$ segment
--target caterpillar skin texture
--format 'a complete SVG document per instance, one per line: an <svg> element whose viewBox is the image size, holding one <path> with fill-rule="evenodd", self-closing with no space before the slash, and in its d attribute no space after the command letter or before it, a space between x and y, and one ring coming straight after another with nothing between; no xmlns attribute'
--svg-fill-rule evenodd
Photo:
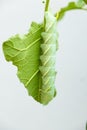
<svg viewBox="0 0 87 130"><path fill-rule="evenodd" d="M56 57L57 43L57 21L55 17L49 12L45 12L45 22L46 20L45 31L40 35L42 35L43 43L42 42L41 47L42 55L40 57L41 62L41 66L39 67L42 77L42 87L40 91L41 93L41 103L43 103L45 105L49 103L49 101L51 101L55 96L56 95L55 84L56 73L55 68Z"/></svg>

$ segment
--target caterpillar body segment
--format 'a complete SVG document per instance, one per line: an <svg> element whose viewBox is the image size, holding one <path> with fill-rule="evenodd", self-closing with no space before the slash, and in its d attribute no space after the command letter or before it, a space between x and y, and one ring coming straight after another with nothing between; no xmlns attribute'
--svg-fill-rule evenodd
<svg viewBox="0 0 87 130"><path fill-rule="evenodd" d="M56 71L55 69L56 57L57 43L58 45L57 40L58 42L57 38L58 34L57 33L57 21L55 17L49 12L46 12L45 15L46 24L45 26L45 30L46 31L42 32L41 36L42 34L43 44L42 42L41 47L42 55L40 57L41 62L41 66L39 68L41 73L42 79L42 86L40 90L41 96L41 103L45 105L49 103L49 101L50 101L54 98L56 94L55 85Z"/></svg>

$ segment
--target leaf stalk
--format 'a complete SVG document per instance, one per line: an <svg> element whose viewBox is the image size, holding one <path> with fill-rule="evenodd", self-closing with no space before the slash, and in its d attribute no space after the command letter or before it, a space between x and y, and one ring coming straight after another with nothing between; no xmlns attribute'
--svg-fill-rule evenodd
<svg viewBox="0 0 87 130"><path fill-rule="evenodd" d="M46 0L45 11L48 11L50 0Z"/></svg>

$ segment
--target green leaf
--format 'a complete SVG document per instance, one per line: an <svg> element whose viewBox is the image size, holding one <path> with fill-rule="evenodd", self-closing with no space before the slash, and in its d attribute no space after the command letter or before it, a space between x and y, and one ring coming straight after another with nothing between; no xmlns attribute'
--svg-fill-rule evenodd
<svg viewBox="0 0 87 130"><path fill-rule="evenodd" d="M85 0L84 1L87 5L87 0Z"/></svg>
<svg viewBox="0 0 87 130"><path fill-rule="evenodd" d="M77 9L81 9L85 10L87 9L83 7L86 5L84 1L83 0L79 0L77 3L73 2L71 2L65 7L60 9L60 10L57 14L56 12L56 17L58 14L58 18L56 19L61 20L62 19L67 11L69 11Z"/></svg>
<svg viewBox="0 0 87 130"><path fill-rule="evenodd" d="M21 37L18 35L15 36L10 38L9 40L4 42L3 45L3 49L5 57L7 61L12 61L12 62L16 67L17 65L18 70L17 74L20 80L24 85L28 91L29 95L30 95L36 100L40 102L40 90L39 92L41 85L41 75L39 69L40 61L39 56L40 58L40 45L42 41L41 36L42 29L42 25L40 25L36 23L33 22L31 25L30 32L26 35L25 35L22 37Z"/></svg>

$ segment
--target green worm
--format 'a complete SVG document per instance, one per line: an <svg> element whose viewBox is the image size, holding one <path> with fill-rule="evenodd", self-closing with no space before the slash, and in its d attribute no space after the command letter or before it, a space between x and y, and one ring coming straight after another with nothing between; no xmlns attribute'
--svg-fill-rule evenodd
<svg viewBox="0 0 87 130"><path fill-rule="evenodd" d="M56 55L57 46L58 42L57 37L58 37L57 32L57 21L56 17L54 17L51 13L47 11L46 13L45 11L45 22L46 20L45 30L46 31L42 32L41 37L42 35L43 43L41 45L41 49L42 53L40 57L41 62L41 66L39 68L41 73L42 79L42 88L40 89L41 97L41 103L46 104L48 104L50 100L51 100L55 97L56 93L55 86L56 70L55 71Z"/></svg>

